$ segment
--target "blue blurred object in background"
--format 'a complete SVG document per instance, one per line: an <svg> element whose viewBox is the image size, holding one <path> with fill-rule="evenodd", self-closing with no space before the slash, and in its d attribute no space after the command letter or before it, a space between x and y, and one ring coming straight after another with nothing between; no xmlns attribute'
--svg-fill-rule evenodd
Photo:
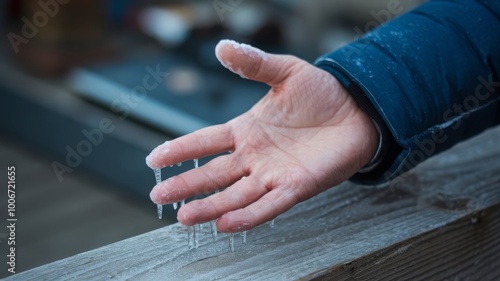
<svg viewBox="0 0 500 281"><path fill-rule="evenodd" d="M140 3L144 3L146 1L128 0L107 0L107 10L109 19L112 23L117 25L126 23L129 19L129 17L133 14L135 9Z"/></svg>

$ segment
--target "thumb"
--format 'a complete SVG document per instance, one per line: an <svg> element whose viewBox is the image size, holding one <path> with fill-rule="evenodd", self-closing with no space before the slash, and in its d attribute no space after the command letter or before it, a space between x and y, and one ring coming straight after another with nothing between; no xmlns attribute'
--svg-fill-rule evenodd
<svg viewBox="0 0 500 281"><path fill-rule="evenodd" d="M278 85L288 77L289 77L295 64L297 63L298 59L292 56L282 55L276 55L267 53L250 45L240 43L230 40L222 40L216 45L215 52L216 56L223 66L244 78L266 83L272 87Z"/></svg>

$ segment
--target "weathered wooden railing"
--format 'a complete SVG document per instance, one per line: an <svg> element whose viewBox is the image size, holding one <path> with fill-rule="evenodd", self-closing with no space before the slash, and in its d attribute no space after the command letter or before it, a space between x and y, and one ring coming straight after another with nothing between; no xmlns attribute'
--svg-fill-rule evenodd
<svg viewBox="0 0 500 281"><path fill-rule="evenodd" d="M241 239L236 239L235 252L230 252L227 235L220 235L217 242L213 242L208 228L200 240L199 249L188 249L186 231L181 225L176 224L11 276L9 280L186 280L316 280L320 279L337 280L500 280L500 128L495 128L422 164L396 185L384 188L368 188L346 183L297 206L277 219L275 227L264 225L248 232L247 243L242 244Z"/></svg>

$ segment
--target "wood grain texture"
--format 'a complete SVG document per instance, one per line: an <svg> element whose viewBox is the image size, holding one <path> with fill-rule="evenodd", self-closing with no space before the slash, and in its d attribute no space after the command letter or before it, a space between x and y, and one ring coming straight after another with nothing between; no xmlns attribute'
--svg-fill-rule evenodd
<svg viewBox="0 0 500 281"><path fill-rule="evenodd" d="M237 235L234 254L228 249L228 235L220 235L218 242L212 242L206 226L198 249L188 249L185 228L176 224L62 260L13 276L7 280L130 280L362 280L497 280L500 276L500 223L500 128L495 128L428 161L415 169L401 181L388 187L363 187L345 183L297 206L277 219L274 229L266 224L248 232L248 242L244 245Z"/></svg>

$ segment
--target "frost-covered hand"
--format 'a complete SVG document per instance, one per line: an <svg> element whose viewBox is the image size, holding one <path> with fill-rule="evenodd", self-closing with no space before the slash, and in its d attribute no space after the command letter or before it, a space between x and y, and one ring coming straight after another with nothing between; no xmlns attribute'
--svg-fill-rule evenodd
<svg viewBox="0 0 500 281"><path fill-rule="evenodd" d="M166 180L155 186L151 193L152 202L162 204L173 203L192 196L225 188L222 192L188 203L179 210L178 219L182 224L192 225L217 219L217 229L222 232L237 232L247 230L275 218L296 204L346 180L371 160L378 145L378 133L370 119L357 105L352 98L332 75L293 56L268 54L250 46L223 39L217 46L216 55L224 66L243 77L269 84L271 88L267 95L247 112L224 124L208 127L158 146L147 158L147 164L154 169L184 161L230 151L231 153L216 158L202 166Z"/></svg>

